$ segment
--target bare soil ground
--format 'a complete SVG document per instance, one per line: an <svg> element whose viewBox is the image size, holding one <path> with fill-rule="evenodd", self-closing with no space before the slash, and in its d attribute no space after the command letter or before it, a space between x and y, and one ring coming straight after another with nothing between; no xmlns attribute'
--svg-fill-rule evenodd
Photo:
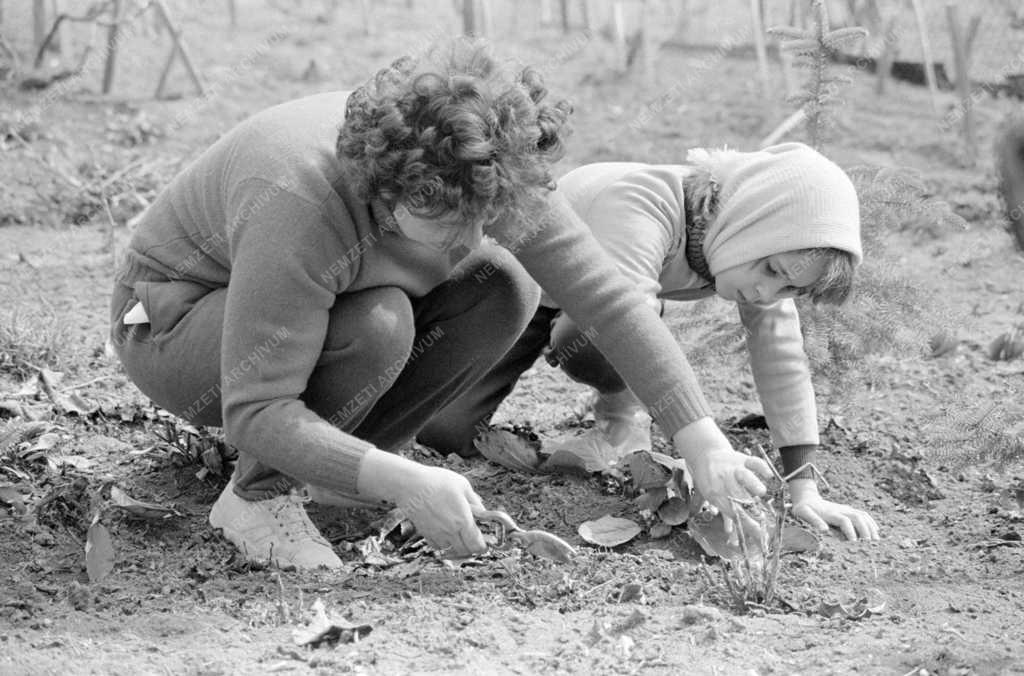
<svg viewBox="0 0 1024 676"><path fill-rule="evenodd" d="M984 99L978 106L981 157L969 167L957 134L936 122L925 90L894 83L878 98L868 77L855 73L827 152L841 164L916 168L933 192L966 220L965 229L919 222L885 233L884 260L939 308L942 323L920 329L926 337L944 330L960 342L950 353L873 354L856 367L853 389L818 380L828 495L869 509L884 528L881 543L849 543L829 534L817 553L785 555L780 576L781 605L739 613L720 584L702 574L700 550L683 526L656 540L646 533L613 550L588 546L576 533L580 522L607 514L643 519L620 485L603 477L525 476L483 461L439 457L418 446L407 454L466 472L488 504L508 510L522 525L554 531L579 547L574 563L559 566L510 549L453 570L424 553L391 566L373 565L360 549L381 514L315 508L315 518L347 563L339 574L279 572L245 565L209 528L205 517L226 479L160 440L168 427L103 350L113 261L130 236L125 223L176 169L239 119L277 101L357 83L372 68L429 39L435 22L418 2L419 14L388 6L379 10L376 38L364 38L355 19L326 25L255 4L232 34L220 16L184 15L185 34L218 90L206 100L147 101L167 38L153 37L126 58L119 91L141 93L115 105L90 100L79 90L98 86L96 70L56 97L5 90L0 175L0 438L41 421L53 435L36 459L19 457L17 443L0 448L0 483L14 484L28 510L22 514L8 488L0 515L0 670L4 674L110 673L383 673L1024 674L1024 573L1021 463L999 463L999 445L986 445L985 417L1008 436L1019 435L1021 361L992 361L986 354L991 339L1021 321L1023 260L1002 228L990 152L999 122L1021 103ZM610 75L601 37L568 39L555 30L502 45L544 67L554 89L569 93L577 105L576 133L564 168L599 160L678 161L689 147L724 144L750 148L790 112L779 93L764 98L753 81L756 64L716 53L673 50L660 54L655 83ZM579 388L542 363L531 371L498 416L550 438L575 427ZM114 484L139 499L172 506L181 514L157 521L107 514L116 555L114 569L102 582L89 583L84 548L92 516ZM722 427L759 408L741 352L697 363ZM313 649L295 647L292 637L317 597L333 612L373 628L361 641ZM715 300L671 307L668 318L685 346L698 347L732 323L733 309ZM107 196L125 166L138 178L112 201L113 229L101 204L69 181L108 177ZM858 619L825 616L821 604L870 596L885 600L883 612ZM65 374L54 390L63 410L38 387L38 371L24 362ZM729 431L743 448L766 442L764 431ZM302 79L311 58L319 63L320 78ZM17 122L17 112L39 111L36 123ZM68 412L72 393L85 412Z"/></svg>

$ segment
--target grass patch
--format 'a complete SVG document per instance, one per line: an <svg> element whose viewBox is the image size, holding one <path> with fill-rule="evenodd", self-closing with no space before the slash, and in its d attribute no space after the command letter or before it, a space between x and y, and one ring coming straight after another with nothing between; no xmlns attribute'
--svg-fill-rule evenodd
<svg viewBox="0 0 1024 676"><path fill-rule="evenodd" d="M64 351L71 339L70 331L57 316L44 316L23 313L15 309L0 315L0 374L14 377L23 380L33 377L38 373L38 368L46 368L61 372L68 362Z"/></svg>

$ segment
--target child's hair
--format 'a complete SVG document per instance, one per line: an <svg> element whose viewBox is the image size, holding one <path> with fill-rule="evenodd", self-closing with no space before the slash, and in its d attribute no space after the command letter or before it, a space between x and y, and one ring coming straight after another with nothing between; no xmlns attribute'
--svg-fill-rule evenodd
<svg viewBox="0 0 1024 676"><path fill-rule="evenodd" d="M804 289L801 295L806 296L812 303L821 304L841 305L848 299L852 291L855 265L853 255L848 251L826 247L806 250L802 252L812 260L822 257L824 261L823 272L816 281Z"/></svg>
<svg viewBox="0 0 1024 676"><path fill-rule="evenodd" d="M456 38L437 43L419 58L403 57L379 72L349 97L344 123L337 138L337 156L346 166L346 173L363 199L380 199L393 208L401 204L413 214L427 219L453 215L464 224L491 223L501 215L526 218L528 207L537 203L535 197L555 188L550 166L561 157L571 107L568 102L541 103L547 93L540 74L528 66L517 72L496 60L486 43L477 39Z"/></svg>

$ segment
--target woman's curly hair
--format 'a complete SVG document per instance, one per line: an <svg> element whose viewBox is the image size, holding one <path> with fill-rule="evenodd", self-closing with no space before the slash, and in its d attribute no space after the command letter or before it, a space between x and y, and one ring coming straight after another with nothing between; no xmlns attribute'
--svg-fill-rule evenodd
<svg viewBox="0 0 1024 676"><path fill-rule="evenodd" d="M432 46L421 58L403 57L381 71L350 96L335 150L361 198L381 200L393 209L400 204L419 217L432 218L455 215L460 223L486 225L505 215L524 217L537 196L555 187L550 167L561 157L571 107L568 102L542 103L547 93L539 73L528 67L516 72L497 61L484 41L457 37Z"/></svg>

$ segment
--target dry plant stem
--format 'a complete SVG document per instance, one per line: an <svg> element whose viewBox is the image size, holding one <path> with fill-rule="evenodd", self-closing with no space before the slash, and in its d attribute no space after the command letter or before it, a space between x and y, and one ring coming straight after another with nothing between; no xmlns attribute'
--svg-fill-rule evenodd
<svg viewBox="0 0 1024 676"><path fill-rule="evenodd" d="M751 568L750 561L750 553L746 541L745 530L742 522L737 517L736 524L736 530L738 539L743 557L744 570L745 574L744 587L749 589L754 579ZM730 498L734 505L734 510L742 510L744 505L743 502L734 498Z"/></svg>
<svg viewBox="0 0 1024 676"><path fill-rule="evenodd" d="M787 512L787 507L781 487L777 495L779 506L776 512L776 521L775 528L770 545L771 555L771 562L765 567L764 590L763 604L769 605L774 598L781 560L781 541L784 523Z"/></svg>

